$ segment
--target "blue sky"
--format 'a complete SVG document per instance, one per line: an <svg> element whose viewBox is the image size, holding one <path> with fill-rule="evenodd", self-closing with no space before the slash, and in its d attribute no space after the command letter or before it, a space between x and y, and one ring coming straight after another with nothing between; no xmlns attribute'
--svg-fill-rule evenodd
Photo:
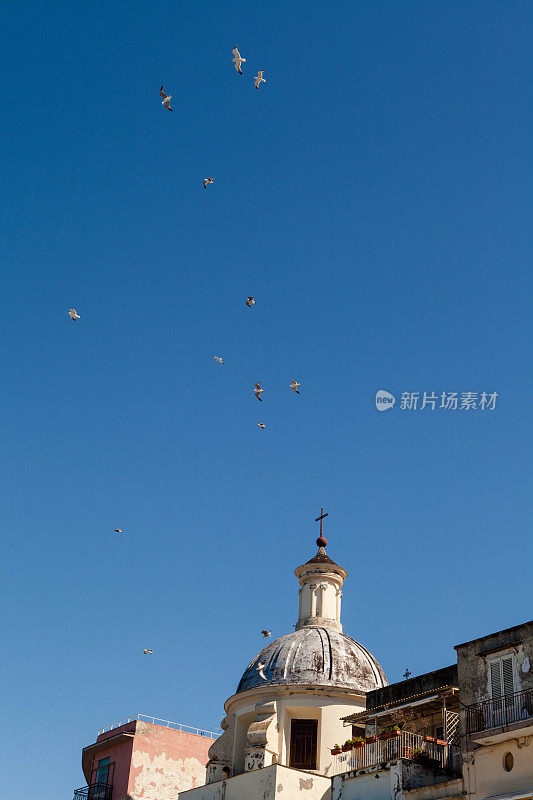
<svg viewBox="0 0 533 800"><path fill-rule="evenodd" d="M278 636L291 630L297 616L297 582L292 570L315 553L316 516L325 505L328 553L349 570L343 601L344 629L375 653L391 682L454 662L454 644L524 621L531 615L531 370L532 6L521 2L330 2L285 3L27 2L3 4L2 250L3 406L4 655L2 665L6 730L1 797L63 799L84 782L79 756L99 728L136 711L213 729L249 660L261 649L259 630L266 625ZM401 410L375 411L375 391L499 392L495 411ZM235 43L247 61L241 78L230 63ZM160 107L160 83L174 95L172 115ZM250 76L262 68L266 82L257 93ZM259 379L266 390L260 405L250 390ZM300 397L288 390L292 377L302 382ZM82 317L76 324L65 313L73 306ZM200 181L209 174L216 180L205 192ZM253 311L243 304L248 294L257 297Z"/></svg>

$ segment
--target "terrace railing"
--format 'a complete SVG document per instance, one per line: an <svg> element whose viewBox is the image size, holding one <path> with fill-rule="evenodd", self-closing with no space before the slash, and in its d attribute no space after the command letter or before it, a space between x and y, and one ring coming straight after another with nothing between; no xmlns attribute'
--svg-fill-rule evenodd
<svg viewBox="0 0 533 800"><path fill-rule="evenodd" d="M449 744L440 744L425 740L423 736L406 731L402 731L397 735L384 740L378 739L372 743L367 743L335 756L334 773L339 774L349 771L361 769L401 758L411 759L422 764L450 769L454 774L460 774L460 749L457 745Z"/></svg>
<svg viewBox="0 0 533 800"><path fill-rule="evenodd" d="M533 689L525 690L469 706L466 710L466 729L469 734L506 726L528 720L533 724Z"/></svg>
<svg viewBox="0 0 533 800"><path fill-rule="evenodd" d="M218 738L222 734L185 725L181 723L174 722L141 714L136 714L112 724L98 731L97 736L115 729L130 722L138 720L148 722L181 731L192 733L214 739Z"/></svg>

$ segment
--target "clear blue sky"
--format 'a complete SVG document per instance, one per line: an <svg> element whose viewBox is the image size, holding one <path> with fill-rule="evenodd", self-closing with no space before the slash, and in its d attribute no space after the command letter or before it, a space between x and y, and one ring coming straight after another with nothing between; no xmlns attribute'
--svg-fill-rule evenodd
<svg viewBox="0 0 533 800"><path fill-rule="evenodd" d="M453 663L453 644L522 622L531 616L532 276L532 74L533 6L526 2L176 2L4 2L3 6L2 251L2 405L4 589L2 799L67 800L83 782L79 755L101 726L137 711L212 729L246 665L262 647L258 632L265 624L278 636L291 630L297 615L297 582L292 570L314 554L320 505L327 509L328 553L349 570L343 601L344 629L374 652L391 681ZM375 411L374 394L381 387L390 391L497 391L495 411ZM235 43L247 61L241 78L230 63ZM172 115L160 107L160 84L174 94ZM267 389L260 405L250 391L257 379ZM261 67L267 82L256 93L251 77ZM300 397L288 390L292 377L302 382ZM73 306L82 317L76 324L65 313ZM204 192L201 179L213 175L216 183ZM258 300L252 311L243 304L249 294Z"/></svg>

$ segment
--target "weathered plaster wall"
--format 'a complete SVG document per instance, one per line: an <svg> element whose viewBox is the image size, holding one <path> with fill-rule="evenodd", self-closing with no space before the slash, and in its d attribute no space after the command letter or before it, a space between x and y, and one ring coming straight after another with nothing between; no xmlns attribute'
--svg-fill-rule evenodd
<svg viewBox="0 0 533 800"><path fill-rule="evenodd" d="M139 721L136 727L129 779L127 800L175 800L179 792L205 783L206 772L205 767L208 760L208 750L213 741L209 738L148 723ZM121 796L114 792L113 800L125 800Z"/></svg>
<svg viewBox="0 0 533 800"><path fill-rule="evenodd" d="M330 779L310 773L303 772L278 765L272 766L239 775L225 781L221 781L180 793L179 800L296 800L300 797L304 800L331 800L331 783Z"/></svg>
<svg viewBox="0 0 533 800"><path fill-rule="evenodd" d="M533 688L533 622L529 622L522 625L486 636L465 644L457 645L458 669L459 684L461 691L461 700L467 706L487 699L488 676L487 667L486 657L480 654L488 650L510 646L518 666L517 676L521 689ZM527 659L529 663L529 671L522 671L522 666Z"/></svg>
<svg viewBox="0 0 533 800"><path fill-rule="evenodd" d="M423 787L433 786L437 787L441 784L449 783L449 775L442 770L435 770L427 768L405 759L400 759L380 766L373 767L351 773L335 776L332 783L332 800L397 800L403 797L403 793ZM449 797L443 789L442 794L436 787L433 800Z"/></svg>

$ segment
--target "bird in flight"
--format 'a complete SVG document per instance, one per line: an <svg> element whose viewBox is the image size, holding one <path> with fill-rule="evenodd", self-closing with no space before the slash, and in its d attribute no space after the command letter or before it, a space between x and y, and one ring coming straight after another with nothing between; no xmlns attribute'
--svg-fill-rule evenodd
<svg viewBox="0 0 533 800"><path fill-rule="evenodd" d="M81 317L77 314L76 309L72 308L67 312L71 319L75 321L79 319Z"/></svg>
<svg viewBox="0 0 533 800"><path fill-rule="evenodd" d="M246 302L246 305L250 308L257 303L256 302L254 298L255 297L248 297L245 302Z"/></svg>
<svg viewBox="0 0 533 800"><path fill-rule="evenodd" d="M153 654L153 651L150 649L143 649L142 652L144 654Z"/></svg>
<svg viewBox="0 0 533 800"><path fill-rule="evenodd" d="M236 45L233 49L234 60L233 58L232 61L235 65L235 69L239 72L239 74L243 75L242 71L241 66L247 59L241 57Z"/></svg>
<svg viewBox="0 0 533 800"><path fill-rule="evenodd" d="M214 178L208 177L210 178L204 178L203 180L203 184L205 190L208 184L214 184Z"/></svg>
<svg viewBox="0 0 533 800"><path fill-rule="evenodd" d="M221 364L225 364L224 363L221 357L220 357L213 355L213 359L214 359Z"/></svg>
<svg viewBox="0 0 533 800"><path fill-rule="evenodd" d="M116 533L123 533L122 529L117 529L119 528L115 529L114 529Z"/></svg>
<svg viewBox="0 0 533 800"><path fill-rule="evenodd" d="M266 425L263 423L258 423L257 426L262 429L266 429Z"/></svg>
<svg viewBox="0 0 533 800"><path fill-rule="evenodd" d="M262 401L261 395L265 390L261 387L260 383L256 383L254 389L252 390L258 400Z"/></svg>
<svg viewBox="0 0 533 800"><path fill-rule="evenodd" d="M296 381L297 380L292 380L290 383L290 388L297 393L300 394L300 393L298 390L298 388L301 384Z"/></svg>
<svg viewBox="0 0 533 800"><path fill-rule="evenodd" d="M264 680L268 680L267 679L263 671L266 665L260 662L258 662L256 669L258 670L260 677L264 679Z"/></svg>
<svg viewBox="0 0 533 800"><path fill-rule="evenodd" d="M264 78L263 77L263 70L259 70L261 71L258 71L258 75L254 79L256 89L259 91L259 87L261 82L266 82Z"/></svg>
<svg viewBox="0 0 533 800"><path fill-rule="evenodd" d="M162 105L168 110L170 111L174 110L170 107L170 101L173 96L174 95L168 95L168 97L164 91L163 86L161 86L160 93L160 97L163 97Z"/></svg>
<svg viewBox="0 0 533 800"><path fill-rule="evenodd" d="M264 639L265 638L271 637L271 631L268 631L264 629L264 630L260 631Z"/></svg>

